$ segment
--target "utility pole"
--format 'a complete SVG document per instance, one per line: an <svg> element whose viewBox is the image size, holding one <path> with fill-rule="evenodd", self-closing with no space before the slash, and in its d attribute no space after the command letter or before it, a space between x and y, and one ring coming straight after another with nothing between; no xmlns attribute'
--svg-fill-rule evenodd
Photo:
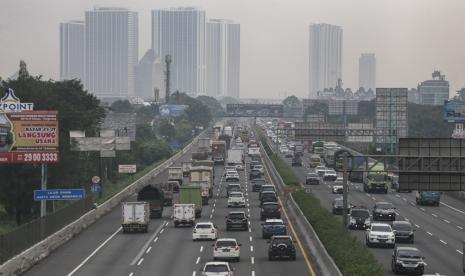
<svg viewBox="0 0 465 276"><path fill-rule="evenodd" d="M165 87L165 104L167 104L169 103L170 95L170 65L172 60L171 59L171 55L166 55L165 58L166 69L165 74L166 72Z"/></svg>
<svg viewBox="0 0 465 276"><path fill-rule="evenodd" d="M47 165L46 163L42 163L41 166L41 190L47 190ZM46 215L46 200L41 200L41 217L45 217Z"/></svg>
<svg viewBox="0 0 465 276"><path fill-rule="evenodd" d="M342 223L343 232L347 231L348 219L348 182L347 184L348 179L348 175L347 170L348 172L347 166L348 156L347 152L344 152L343 155L343 225Z"/></svg>

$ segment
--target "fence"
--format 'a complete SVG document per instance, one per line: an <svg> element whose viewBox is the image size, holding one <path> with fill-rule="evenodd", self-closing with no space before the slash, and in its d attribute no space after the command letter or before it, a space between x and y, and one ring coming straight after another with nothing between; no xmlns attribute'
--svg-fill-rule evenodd
<svg viewBox="0 0 465 276"><path fill-rule="evenodd" d="M89 196L84 199L74 202L69 205L58 210L42 218L39 218L25 224L8 233L0 235L0 264L1 264L40 241L51 235L73 221L80 217L91 209L93 204L92 196Z"/></svg>

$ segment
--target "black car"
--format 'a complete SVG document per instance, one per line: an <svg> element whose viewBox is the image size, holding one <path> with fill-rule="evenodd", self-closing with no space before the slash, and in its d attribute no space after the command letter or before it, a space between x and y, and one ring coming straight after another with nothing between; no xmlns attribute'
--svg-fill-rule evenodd
<svg viewBox="0 0 465 276"><path fill-rule="evenodd" d="M267 202L278 202L278 201L277 197L276 192L270 191L266 191L262 192L260 200L260 206Z"/></svg>
<svg viewBox="0 0 465 276"><path fill-rule="evenodd" d="M260 215L260 219L263 220L274 218L276 219L280 219L281 217L281 209L280 205L276 202L266 202L262 204Z"/></svg>
<svg viewBox="0 0 465 276"><path fill-rule="evenodd" d="M396 247L392 255L391 267L392 271L396 274L403 273L407 272L412 273L419 275L423 275L425 265L424 261L425 257L423 257L421 253L417 248L413 247Z"/></svg>
<svg viewBox="0 0 465 276"><path fill-rule="evenodd" d="M224 217L226 218L226 230L229 231L233 229L237 229L246 230L248 229L248 216L244 213L246 212L229 212L228 216Z"/></svg>
<svg viewBox="0 0 465 276"><path fill-rule="evenodd" d="M269 240L268 256L268 260L272 260L276 258L288 258L292 260L296 260L296 251L294 243L291 237L287 235L283 236L272 236L270 242Z"/></svg>
<svg viewBox="0 0 465 276"><path fill-rule="evenodd" d="M252 183L252 191L255 192L259 192L262 186L265 185L266 185L266 180L261 178L257 179L255 179L251 181Z"/></svg>
<svg viewBox="0 0 465 276"><path fill-rule="evenodd" d="M370 217L370 213L368 209L361 207L355 207L351 209L349 213L349 226L348 224L349 229L365 229L369 228L371 224Z"/></svg>
<svg viewBox="0 0 465 276"><path fill-rule="evenodd" d="M251 170L251 172L249 174L249 180L252 180L262 178L262 173L258 170Z"/></svg>
<svg viewBox="0 0 465 276"><path fill-rule="evenodd" d="M293 158L291 164L293 166L302 166L302 158L298 156L294 157Z"/></svg>
<svg viewBox="0 0 465 276"><path fill-rule="evenodd" d="M261 199L263 191L264 192L269 191L276 192L276 190L274 186L269 184L267 185L262 185L260 190L259 193L259 199Z"/></svg>
<svg viewBox="0 0 465 276"><path fill-rule="evenodd" d="M343 198L337 198L333 200L332 205L332 213L338 215L342 215L343 213ZM352 205L350 204L348 204L348 208L347 211L349 214L352 207Z"/></svg>
<svg viewBox="0 0 465 276"><path fill-rule="evenodd" d="M241 188L240 184L236 183L230 183L232 184L228 184L228 186L226 188L226 194L228 198L230 194L232 192L240 192L242 191Z"/></svg>
<svg viewBox="0 0 465 276"><path fill-rule="evenodd" d="M318 175L319 174L313 173L308 173L306 176L306 180L305 184L308 185L319 185L320 183L320 179Z"/></svg>
<svg viewBox="0 0 465 276"><path fill-rule="evenodd" d="M249 164L249 168L251 169L256 165L261 165L260 161L251 161Z"/></svg>
<svg viewBox="0 0 465 276"><path fill-rule="evenodd" d="M410 222L406 221L394 221L392 224L392 228L395 234L396 242L405 242L414 243L414 232L415 230Z"/></svg>
<svg viewBox="0 0 465 276"><path fill-rule="evenodd" d="M394 221L396 216L395 209L395 208L391 203L385 202L376 202L374 206L372 211L372 215L374 220L389 220Z"/></svg>

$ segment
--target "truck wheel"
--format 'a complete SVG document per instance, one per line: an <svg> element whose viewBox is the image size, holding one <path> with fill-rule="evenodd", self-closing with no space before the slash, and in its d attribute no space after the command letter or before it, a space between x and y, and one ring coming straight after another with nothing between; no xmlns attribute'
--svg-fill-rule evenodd
<svg viewBox="0 0 465 276"><path fill-rule="evenodd" d="M175 221L174 223L174 227L177 228L178 226L178 222Z"/></svg>
<svg viewBox="0 0 465 276"><path fill-rule="evenodd" d="M144 226L146 227L143 229L144 234L145 233L149 232L148 231L148 226Z"/></svg>

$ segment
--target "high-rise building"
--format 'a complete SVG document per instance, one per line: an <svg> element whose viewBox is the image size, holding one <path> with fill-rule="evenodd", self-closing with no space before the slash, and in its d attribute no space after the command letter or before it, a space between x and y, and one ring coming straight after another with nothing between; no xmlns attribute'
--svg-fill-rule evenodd
<svg viewBox="0 0 465 276"><path fill-rule="evenodd" d="M432 80L423 81L422 83L418 85L418 91L420 104L425 105L444 105L444 101L449 99L449 82L445 79L445 75L441 75L440 71L434 71L432 75Z"/></svg>
<svg viewBox="0 0 465 276"><path fill-rule="evenodd" d="M83 21L72 21L64 23L60 23L60 80L73 79L78 79L84 81L84 76L85 68L84 64L85 56L85 25Z"/></svg>
<svg viewBox="0 0 465 276"><path fill-rule="evenodd" d="M240 66L240 25L228 20L214 19L210 19L206 26L206 91L207 95L216 97L221 96L227 96L239 98Z"/></svg>
<svg viewBox="0 0 465 276"><path fill-rule="evenodd" d="M374 93L376 90L376 58L374 53L362 53L360 57L359 58L359 87L363 87L367 92L370 88Z"/></svg>
<svg viewBox="0 0 465 276"><path fill-rule="evenodd" d="M90 11L86 11L85 16L85 33L86 37L85 58L85 82L87 90L100 98L126 98L134 96L135 78L135 67L138 62L138 17L137 13L124 8L106 7L100 7Z"/></svg>
<svg viewBox="0 0 465 276"><path fill-rule="evenodd" d="M197 8L189 7L180 7L178 8L172 8L156 10L152 10L152 47L158 59L165 60L165 55L171 55L170 94L176 90L193 95L198 95L205 94L205 11Z"/></svg>
<svg viewBox="0 0 465 276"><path fill-rule="evenodd" d="M156 88L163 91L164 89L164 81L165 77L164 72L164 63L160 59L156 59L155 54L153 49L149 49L144 55L141 59L136 67L136 76L135 91L135 95L144 99L154 99L154 89Z"/></svg>
<svg viewBox="0 0 465 276"><path fill-rule="evenodd" d="M316 98L319 91L322 91L326 88L331 88L336 86L338 79L342 79L342 47L343 31L341 27L328 24L314 24L309 26L309 98Z"/></svg>

